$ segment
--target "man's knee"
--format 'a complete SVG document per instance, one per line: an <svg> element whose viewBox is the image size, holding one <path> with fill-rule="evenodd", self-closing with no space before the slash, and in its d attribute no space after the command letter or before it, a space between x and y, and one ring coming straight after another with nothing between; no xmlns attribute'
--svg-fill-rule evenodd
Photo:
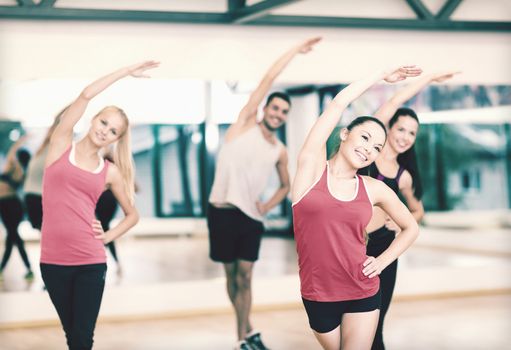
<svg viewBox="0 0 511 350"><path fill-rule="evenodd" d="M236 283L238 288L242 290L245 290L250 289L251 285L252 273L249 271L239 271L236 277Z"/></svg>

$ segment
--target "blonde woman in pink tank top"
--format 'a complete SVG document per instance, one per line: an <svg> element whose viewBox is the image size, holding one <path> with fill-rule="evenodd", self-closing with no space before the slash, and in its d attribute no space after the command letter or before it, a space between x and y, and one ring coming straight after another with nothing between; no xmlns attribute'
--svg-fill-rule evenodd
<svg viewBox="0 0 511 350"><path fill-rule="evenodd" d="M382 182L366 176L357 176L357 170L371 164L378 156L386 142L385 126L374 117L359 117L340 132L341 146L336 154L326 163L326 142L348 105L365 91L382 79L390 83L419 75L422 71L414 66L405 66L384 72L378 72L365 79L353 83L339 92L318 119L309 133L298 157L298 166L291 192L293 203L293 216L299 264L302 299L314 334L323 348L329 350L350 349L369 350L376 330L381 300L380 296L378 274L412 244L418 234L418 225L406 207L392 190ZM387 250L377 257L366 256L364 230L371 217L373 206L381 207L403 230Z"/></svg>
<svg viewBox="0 0 511 350"><path fill-rule="evenodd" d="M41 233L41 271L44 282L64 329L69 349L91 349L93 344L93 334L105 284L106 258L103 246L125 233L138 222L138 213L134 205L134 172L130 144L130 133L129 122L124 112L118 107L110 106L103 109L93 118L87 135L76 143L72 142L73 128L82 116L91 100L115 82L127 76L146 77L145 71L156 67L160 64L151 60L120 69L95 81L84 89L65 111L51 136L43 179L42 207L44 212ZM117 225L104 233L100 222L95 217L96 204L101 194L107 188L111 189L126 216ZM115 144L114 158L116 164L111 164L98 154L99 150L111 144Z"/></svg>

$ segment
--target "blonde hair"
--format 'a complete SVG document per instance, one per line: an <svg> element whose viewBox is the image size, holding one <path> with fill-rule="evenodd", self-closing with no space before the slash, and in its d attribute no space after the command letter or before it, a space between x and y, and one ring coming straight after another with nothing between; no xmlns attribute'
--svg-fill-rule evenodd
<svg viewBox="0 0 511 350"><path fill-rule="evenodd" d="M114 147L113 155L114 163L120 171L123 181L123 187L132 205L134 202L135 192L134 183L135 169L131 149L131 137L129 119L123 110L115 106L107 106L100 111L94 118L107 111L115 111L121 116L125 123L125 130L119 137Z"/></svg>

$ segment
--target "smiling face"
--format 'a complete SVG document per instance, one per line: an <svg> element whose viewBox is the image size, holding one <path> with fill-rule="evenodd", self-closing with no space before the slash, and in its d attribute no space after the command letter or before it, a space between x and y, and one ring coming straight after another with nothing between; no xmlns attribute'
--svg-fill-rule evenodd
<svg viewBox="0 0 511 350"><path fill-rule="evenodd" d="M341 140L342 142L339 151L354 168L359 169L367 166L374 162L380 153L385 143L386 137L385 130L378 123L369 120L355 126L350 130L344 127L341 131Z"/></svg>
<svg viewBox="0 0 511 350"><path fill-rule="evenodd" d="M410 149L414 145L419 127L417 120L410 116L406 115L401 115L392 126L388 131L388 142L389 146L399 154L403 153Z"/></svg>
<svg viewBox="0 0 511 350"><path fill-rule="evenodd" d="M290 109L290 104L283 99L278 97L274 97L263 109L264 114L263 117L263 122L269 130L274 131L281 127L287 121L287 117Z"/></svg>
<svg viewBox="0 0 511 350"><path fill-rule="evenodd" d="M101 148L107 146L116 141L122 136L126 129L127 124L123 116L123 112L115 107L108 107L103 110L92 120L88 135L94 144Z"/></svg>

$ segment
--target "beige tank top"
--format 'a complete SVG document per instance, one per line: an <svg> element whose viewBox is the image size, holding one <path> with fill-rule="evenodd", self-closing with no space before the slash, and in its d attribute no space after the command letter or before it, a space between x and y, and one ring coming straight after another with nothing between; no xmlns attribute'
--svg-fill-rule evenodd
<svg viewBox="0 0 511 350"><path fill-rule="evenodd" d="M49 147L47 147L38 155L34 155L30 161L28 167L26 176L24 184L24 191L26 194L30 193L40 195L42 194L42 180L45 166L45 162L47 155Z"/></svg>
<svg viewBox="0 0 511 350"><path fill-rule="evenodd" d="M259 125L255 126L233 140L223 144L218 155L214 181L209 200L211 204L218 206L232 205L238 208L248 216L262 222L263 217L258 210L256 204L263 192L270 176L278 161L284 146L279 140L273 145L265 139Z"/></svg>

